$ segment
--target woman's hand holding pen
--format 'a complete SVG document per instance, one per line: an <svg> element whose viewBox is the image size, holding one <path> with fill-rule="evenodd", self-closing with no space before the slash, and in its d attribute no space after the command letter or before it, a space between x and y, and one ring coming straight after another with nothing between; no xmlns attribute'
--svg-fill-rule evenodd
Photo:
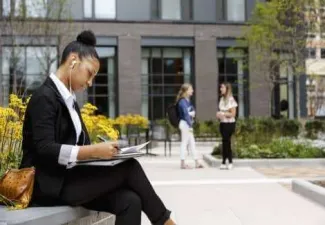
<svg viewBox="0 0 325 225"><path fill-rule="evenodd" d="M119 151L118 143L116 142L102 142L92 145L80 146L80 149L77 158L79 160L98 159L110 159L117 155Z"/></svg>
<svg viewBox="0 0 325 225"><path fill-rule="evenodd" d="M116 155L117 155L119 150L117 142L103 142L95 145L95 153L98 158L109 159L110 159Z"/></svg>

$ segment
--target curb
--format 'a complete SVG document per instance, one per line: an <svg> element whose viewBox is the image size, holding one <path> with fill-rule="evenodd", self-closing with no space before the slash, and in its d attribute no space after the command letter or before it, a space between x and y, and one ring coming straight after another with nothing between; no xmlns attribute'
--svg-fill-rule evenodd
<svg viewBox="0 0 325 225"><path fill-rule="evenodd" d="M325 158L299 159L236 159L235 157L234 161L234 165L237 167L273 167L277 166L284 167L300 166L309 167L314 167L325 166ZM212 167L216 167L220 166L221 162L221 159L217 159L213 156L209 154L203 154L203 159L208 165Z"/></svg>
<svg viewBox="0 0 325 225"><path fill-rule="evenodd" d="M325 189L306 180L293 180L292 185L292 189L295 193L299 194L304 197L309 199L325 207Z"/></svg>

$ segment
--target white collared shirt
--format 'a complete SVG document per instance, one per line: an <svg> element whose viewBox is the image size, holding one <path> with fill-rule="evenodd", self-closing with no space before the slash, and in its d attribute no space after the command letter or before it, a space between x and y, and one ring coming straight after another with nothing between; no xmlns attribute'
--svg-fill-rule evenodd
<svg viewBox="0 0 325 225"><path fill-rule="evenodd" d="M74 144L77 144L82 130L82 127L80 118L74 107L74 102L76 101L76 97L74 93L72 93L68 90L64 84L55 74L51 73L50 77L56 86L64 101L67 107L74 125L74 126L76 133L76 143ZM72 149L69 162L75 162L77 161L77 157L79 150L79 148L80 147L76 146Z"/></svg>

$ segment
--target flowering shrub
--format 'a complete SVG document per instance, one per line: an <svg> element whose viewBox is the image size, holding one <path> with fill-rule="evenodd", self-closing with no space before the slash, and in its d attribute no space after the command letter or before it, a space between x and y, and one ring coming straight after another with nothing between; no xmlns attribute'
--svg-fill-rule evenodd
<svg viewBox="0 0 325 225"><path fill-rule="evenodd" d="M95 115L95 112L98 108L94 106L89 103L86 103L81 110L81 114L90 137L91 141L94 142L98 141L97 136L98 135L100 135L106 137L111 140L117 140L119 135L118 131L114 128L114 124L115 124L114 120L113 120L102 115Z"/></svg>
<svg viewBox="0 0 325 225"><path fill-rule="evenodd" d="M21 145L22 139L22 129L24 118L24 116L29 99L24 100L11 93L10 98L10 102L8 107L0 107L0 177L8 168L18 168L22 155ZM81 110L81 115L82 117L92 142L98 142L97 136L100 135L110 140L117 140L119 136L119 131L113 127L117 125L124 127L127 125L136 125L142 128L148 128L148 121L146 118L139 115L122 115L115 119L111 119L103 115L96 115L95 112L97 108L89 103L86 103Z"/></svg>
<svg viewBox="0 0 325 225"><path fill-rule="evenodd" d="M125 115L121 115L115 119L115 124L119 125L122 127L129 125L134 125L138 126L142 128L148 128L149 121L148 120L148 119L140 115L136 114L129 114Z"/></svg>
<svg viewBox="0 0 325 225"><path fill-rule="evenodd" d="M0 107L0 168L0 175L8 169L11 168L17 168L20 162L22 155L21 147L22 135L22 126L24 118L25 111L29 100L29 98L24 101L16 96L12 94L10 97L10 102L8 107Z"/></svg>

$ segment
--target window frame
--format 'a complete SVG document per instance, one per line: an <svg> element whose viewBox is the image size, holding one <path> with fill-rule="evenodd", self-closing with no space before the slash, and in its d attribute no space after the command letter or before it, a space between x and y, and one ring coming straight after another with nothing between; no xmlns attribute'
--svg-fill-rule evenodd
<svg viewBox="0 0 325 225"><path fill-rule="evenodd" d="M232 20L228 20L228 0L222 0L219 5L218 3L216 6L217 7L216 12L217 12L216 14L217 18L215 19L218 21L223 20L221 21L226 21L230 23L242 23L246 22L248 18L247 5L247 0L243 0L244 2L244 20L240 21ZM218 10L218 5L219 7L221 3L222 9L221 8L222 15L220 16L219 17L218 12L220 12L220 10Z"/></svg>
<svg viewBox="0 0 325 225"><path fill-rule="evenodd" d="M151 20L168 21L193 21L194 19L194 1L192 0L188 0L191 2L187 5L191 6L188 8L189 12L189 17L188 19L184 19L184 13L183 6L186 5L184 1L187 1L185 0L179 0L180 2L180 19L163 19L162 16L162 1L164 0L151 0L150 3L150 16ZM154 9L156 10L153 10Z"/></svg>
<svg viewBox="0 0 325 225"><path fill-rule="evenodd" d="M37 19L41 19L46 18L49 4L48 0L46 0L46 6L44 9L45 11L43 12L44 14L40 16L34 16L28 15L29 10L28 12L26 1L29 1L27 0L16 0L14 1L10 0L9 0L10 4L9 5L10 9L9 10L9 14L4 15L5 10L4 9L4 0L1 1L0 14L1 12L0 18L5 18L9 17L13 15L13 17L18 19L20 18ZM16 1L20 1L20 7L22 7L22 13L18 12L19 14L16 15L16 11L15 2Z"/></svg>
<svg viewBox="0 0 325 225"><path fill-rule="evenodd" d="M243 67L243 71L242 78L244 82L242 85L243 85L243 100L244 100L243 104L244 110L243 109L244 114L243 117L246 118L249 116L250 112L250 96L249 92L250 86L250 75L248 67L246 68L244 67L245 63L249 63L249 53L247 48L245 47L236 47L235 49L243 52L243 56L242 58L244 62ZM237 93L237 100L238 106L240 106L239 97L239 85L240 85L238 77L240 75L237 70L237 74L231 74L226 71L224 73L220 73L219 70L219 59L222 59L226 67L226 59L230 59L234 60L234 58L229 58L226 56L228 50L232 48L230 47L218 47L216 48L217 54L217 88L218 102L219 104L220 97L218 93L220 92L220 83L219 81L221 76L225 77L226 78L228 74L229 75L233 77L236 76L237 84L236 83ZM237 115L235 116L240 116L238 108L237 109ZM222 57L218 57L221 53ZM225 79L225 82L228 82L227 79ZM233 83L231 87L234 87Z"/></svg>
<svg viewBox="0 0 325 225"><path fill-rule="evenodd" d="M119 114L119 100L118 102L119 96L119 87L118 83L119 83L118 77L119 79L118 72L118 46L114 45L100 44L102 45L97 45L96 48L113 48L114 50L114 75L114 83L113 81L114 89L114 105L115 103L114 115L116 118ZM96 97L96 90L95 92L96 84L96 77L95 77L93 81L93 85L92 87L87 89L86 91L87 95L87 101L93 104L95 102L96 104L96 99L94 102L90 101L89 96L90 96L95 99ZM110 98L109 91L109 77L110 73L107 72L105 75L107 76L107 81L108 81L106 86L107 90L107 92L105 96L98 96L101 97L107 97L108 111L106 116L111 118L111 115L109 115L110 110L109 99ZM101 74L99 73L95 76L97 76ZM89 94L91 90L92 92L93 93ZM101 73L102 76L104 74L102 73ZM100 86L98 87L102 87L104 86ZM101 58L100 55L99 58Z"/></svg>
<svg viewBox="0 0 325 225"><path fill-rule="evenodd" d="M90 17L86 17L85 14L85 0L82 0L83 19L88 20L116 20L117 18L117 0L113 0L115 1L115 17L113 18L100 18L96 17L96 13L95 6L96 8L96 3L95 1L97 0L91 0L91 15Z"/></svg>
<svg viewBox="0 0 325 225"><path fill-rule="evenodd" d="M2 47L15 48L20 47L18 48L23 48L23 52L24 70L24 76L26 76L28 75L27 70L27 48L33 47L31 48L37 48L48 47L55 48L57 54L56 57L56 68L60 67L59 66L60 61L59 50L59 46L56 44L51 44L47 45L41 44L32 44L34 43L28 44L24 44L14 45L5 43ZM0 72L1 72L0 76L0 80L1 86L4 78L4 76L9 76L8 79L9 85L8 90L8 94L7 98L9 99L11 85L10 80L11 73L3 73L3 59L0 60ZM3 105L4 104L3 100L5 100L5 98L6 92L0 101ZM45 74L44 81L48 75ZM37 38L37 36L33 36L33 38ZM2 58L2 55L0 55L1 59ZM27 87L28 86L24 87L27 88ZM2 87L0 88L1 90L2 88ZM53 38L55 37L54 35Z"/></svg>
<svg viewBox="0 0 325 225"><path fill-rule="evenodd" d="M178 86L179 89L182 83L165 83L164 76L170 77L174 74L165 72L164 67L164 61L172 58L168 57L164 57L164 49L172 48L181 50L182 57L182 61L184 61L187 48L190 52L191 57L191 61L190 70L191 70L190 74L185 74L184 69L182 74L183 78L183 83L185 82L184 79L186 75L190 75L189 80L195 90L195 73L194 66L195 60L194 51L194 47L180 47L174 46L176 47L164 46L144 46L141 48L141 61L144 59L148 59L148 72L147 74L141 73L141 94L142 102L144 96L146 96L148 101L147 110L148 119L153 122L161 119L165 118L166 112L168 106L165 97L172 97L176 99L177 92L172 95L165 93L165 87L174 87ZM153 73L153 63L149 63L152 59L158 57L153 57L153 49L158 49L160 53L161 67L161 72L157 73ZM154 106L153 102L155 97L161 98L163 99L162 104L163 110L163 118L155 118L154 111ZM154 93L153 89L155 86L162 88L162 93ZM142 54L142 52L144 49L148 50L149 54L146 58ZM162 81L158 83L153 82L153 77L158 77ZM143 85L147 85L148 91L145 95L143 93ZM191 102L195 107L195 93L191 98ZM146 75L147 83L144 83L143 80Z"/></svg>

